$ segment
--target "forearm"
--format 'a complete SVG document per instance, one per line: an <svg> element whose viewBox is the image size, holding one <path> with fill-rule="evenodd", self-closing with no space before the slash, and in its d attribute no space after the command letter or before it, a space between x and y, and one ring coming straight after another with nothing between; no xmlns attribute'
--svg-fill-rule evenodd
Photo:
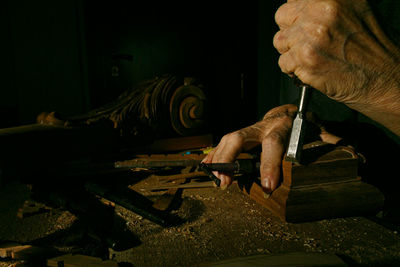
<svg viewBox="0 0 400 267"><path fill-rule="evenodd" d="M278 63L284 73L295 75L303 82L315 88L332 99L342 103L381 124L398 136L400 136L400 70L400 46L397 38L393 38L390 29L383 30L377 20L367 0L350 1L344 0L306 0L302 1L289 1L280 7L275 17L280 30L274 37L274 45L281 54Z"/></svg>
<svg viewBox="0 0 400 267"><path fill-rule="evenodd" d="M396 135L400 137L400 71L398 67L393 66L389 74L385 75L387 78L383 81L381 81L379 87L378 85L379 90L371 90L361 101L354 103L349 103L348 106L370 118L385 127Z"/></svg>

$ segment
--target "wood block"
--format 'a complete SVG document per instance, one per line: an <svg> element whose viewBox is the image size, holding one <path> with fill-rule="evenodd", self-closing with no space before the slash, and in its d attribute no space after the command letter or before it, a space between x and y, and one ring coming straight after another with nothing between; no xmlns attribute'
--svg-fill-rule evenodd
<svg viewBox="0 0 400 267"><path fill-rule="evenodd" d="M11 254L11 258L15 260L21 260L30 261L34 262L43 261L47 258L57 256L55 255L59 254L57 250L53 248L30 246L28 245L21 249L17 250L13 250Z"/></svg>
<svg viewBox="0 0 400 267"><path fill-rule="evenodd" d="M375 187L362 181L357 175L359 160L357 154L350 147L340 147L318 144L320 145L305 147L303 154L306 159L302 164L294 163L283 160L282 165L283 178L280 186L271 194L266 198L258 180L238 179L238 185L241 190L263 206L285 221L293 223L331 218L362 215L379 211L383 207L384 199L383 194Z"/></svg>
<svg viewBox="0 0 400 267"><path fill-rule="evenodd" d="M82 255L76 255L68 254L66 255L65 255L50 259L47 260L47 266L56 267L97 267L95 266L104 267L118 267L118 263L114 261L110 260L106 260L104 261L100 258L90 256Z"/></svg>
<svg viewBox="0 0 400 267"><path fill-rule="evenodd" d="M303 163L301 164L283 160L282 162L283 178L283 184L288 187L292 188L302 186L317 184L322 184L346 181L357 179L358 173L357 175L359 161L358 157L354 150L348 147L335 147L335 146L318 142L314 145L310 144L304 148L303 155Z"/></svg>
<svg viewBox="0 0 400 267"><path fill-rule="evenodd" d="M14 252L15 253L32 247L29 245L22 245L14 243L9 243L1 245L0 250L0 258L11 258Z"/></svg>

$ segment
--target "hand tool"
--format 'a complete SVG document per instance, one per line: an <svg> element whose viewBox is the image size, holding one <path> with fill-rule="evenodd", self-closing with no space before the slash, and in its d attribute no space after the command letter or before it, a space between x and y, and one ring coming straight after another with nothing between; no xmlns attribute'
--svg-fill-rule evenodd
<svg viewBox="0 0 400 267"><path fill-rule="evenodd" d="M199 165L199 169L205 172L214 182L219 188L220 184L220 179L217 178L213 173L213 171L217 171L221 172L232 173L236 174L239 173L252 173L259 169L260 167L260 163L250 159L239 159L232 163L202 163Z"/></svg>
<svg viewBox="0 0 400 267"><path fill-rule="evenodd" d="M252 173L260 169L260 163L253 159L238 159L232 163L201 163L201 159L188 158L182 157L179 159L175 158L173 159L161 158L163 159L155 158L138 158L130 160L124 161L119 161L114 164L115 168L152 168L181 167L199 167L199 170L207 174L215 183L218 187L220 184L220 180L211 172L216 171L239 174L237 173Z"/></svg>
<svg viewBox="0 0 400 267"><path fill-rule="evenodd" d="M305 119L306 114L307 102L309 95L312 90L310 86L303 83L297 78L295 76L295 83L301 88L300 100L297 113L295 119L294 119L291 133L287 152L286 156L286 160L293 162L300 162L301 158L301 153L303 148L303 144L304 136L306 125L306 117Z"/></svg>
<svg viewBox="0 0 400 267"><path fill-rule="evenodd" d="M260 166L260 162L256 162L255 160L251 159L239 159L234 162L230 163L203 163L199 166L204 167L212 171L217 171L229 173L233 173L238 174L238 173L245 174L253 173L258 170L259 170Z"/></svg>

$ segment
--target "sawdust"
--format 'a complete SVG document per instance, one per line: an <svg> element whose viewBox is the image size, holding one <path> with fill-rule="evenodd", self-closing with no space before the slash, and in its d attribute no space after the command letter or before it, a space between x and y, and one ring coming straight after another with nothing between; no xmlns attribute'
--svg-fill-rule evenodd
<svg viewBox="0 0 400 267"><path fill-rule="evenodd" d="M178 208L170 213L182 219L182 224L166 227L158 225L120 206L115 205L115 214L124 223L126 228L138 241L133 247L120 251L109 249L107 257L121 263L130 264L134 266L192 266L249 255L270 255L282 253L301 252L331 253L340 255L350 263L364 266L393 265L400 263L400 237L397 231L385 227L363 217L342 218L297 224L292 224L283 222L239 191L235 185L225 190L213 188L183 190L182 201ZM58 208L44 214L38 214L22 219L16 218L16 212L23 201L29 198L29 192L23 185L16 184L1 188L0 200L1 206L0 239L28 243L34 240L59 233L71 234L68 230L76 221L76 217L67 211ZM0 266L9 266L10 261L0 261Z"/></svg>

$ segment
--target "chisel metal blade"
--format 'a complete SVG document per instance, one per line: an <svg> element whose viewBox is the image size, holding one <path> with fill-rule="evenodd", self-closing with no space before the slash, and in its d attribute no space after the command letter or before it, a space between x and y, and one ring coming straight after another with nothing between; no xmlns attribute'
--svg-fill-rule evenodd
<svg viewBox="0 0 400 267"><path fill-rule="evenodd" d="M286 156L286 160L293 162L300 162L303 145L304 136L306 129L306 122L305 118L306 110L306 104L309 92L311 90L309 86L302 84L301 87L301 93L299 107L297 114L293 122L291 134L290 136L288 148Z"/></svg>
<svg viewBox="0 0 400 267"><path fill-rule="evenodd" d="M305 129L305 121L301 114L298 113L295 118L292 128L292 132L291 132L289 144L286 157L286 160L293 162L299 162L300 160L304 137L303 136Z"/></svg>

